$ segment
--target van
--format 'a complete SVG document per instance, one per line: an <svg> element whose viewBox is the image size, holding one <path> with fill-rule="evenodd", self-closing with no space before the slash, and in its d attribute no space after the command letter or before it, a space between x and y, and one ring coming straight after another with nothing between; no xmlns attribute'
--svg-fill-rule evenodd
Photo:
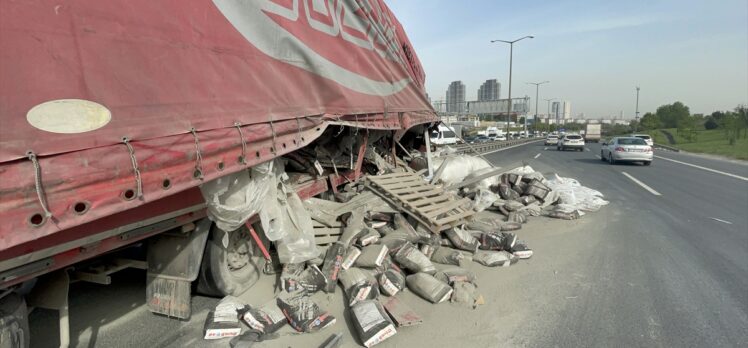
<svg viewBox="0 0 748 348"><path fill-rule="evenodd" d="M430 134L430 142L435 145L453 145L457 143L457 138L456 134L452 130L445 126L439 125L436 130L432 130Z"/></svg>

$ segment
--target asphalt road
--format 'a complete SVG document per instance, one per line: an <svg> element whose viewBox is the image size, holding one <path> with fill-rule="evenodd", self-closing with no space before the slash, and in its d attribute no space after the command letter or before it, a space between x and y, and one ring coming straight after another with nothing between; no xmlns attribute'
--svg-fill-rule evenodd
<svg viewBox="0 0 748 348"><path fill-rule="evenodd" d="M441 346L446 345L481 346L586 346L669 346L748 346L748 164L658 151L655 155L739 176L744 179L658 158L648 167L637 164L610 165L599 160L599 145L590 144L585 152L562 152L536 143L486 155L489 160L506 169L526 163L545 174L577 178L583 185L600 190L611 203L599 211L570 222L539 218L531 221L520 233L535 251L533 258L501 272L501 279L481 282L488 304L474 311L462 312L448 305L416 307L421 314L460 317L423 324L430 326L411 331L405 330L380 346ZM116 275L112 286L76 284L70 305L73 346L89 347L164 346L200 346L208 344L200 339L202 320L217 300L196 295L193 300L193 318L189 321L179 321L153 315L144 308L144 283L142 271L129 270ZM38 309L30 315L34 346L54 346L56 342L56 314ZM283 346L317 346L329 333L319 335L319 341L287 343ZM494 273L485 273L477 278L483 279ZM631 177L648 186L648 191Z"/></svg>

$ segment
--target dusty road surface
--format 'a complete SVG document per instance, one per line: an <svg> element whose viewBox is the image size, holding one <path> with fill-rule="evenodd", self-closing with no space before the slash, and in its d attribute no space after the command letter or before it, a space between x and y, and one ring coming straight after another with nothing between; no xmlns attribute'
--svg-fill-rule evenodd
<svg viewBox="0 0 748 348"><path fill-rule="evenodd" d="M534 256L508 268L487 268L474 263L469 268L477 274L479 288L487 303L474 309L448 303L432 305L408 291L398 296L424 318L423 325L405 328L377 347L409 347L582 346L672 346L748 346L748 165L659 151L652 166L610 165L599 160L599 146L589 143L585 152L558 152L553 147L531 144L487 155L494 163L509 170L525 162L545 174L577 178L584 185L601 191L611 203L596 213L590 213L573 222L535 217L517 233L536 252ZM114 275L112 286L77 283L71 290L70 306L72 347L228 347L228 340L206 341L201 339L204 318L219 299L197 296L193 297L193 315L189 321L178 321L149 313L144 304L145 273L131 269ZM261 343L258 347L317 347L333 333L343 332L345 347L360 346L343 308L342 293L339 287L335 295L318 294L314 298L338 319L336 324L315 334L294 335L287 326L278 340ZM56 312L37 310L30 315L33 347L57 346ZM273 297L273 278L265 277L242 299L251 304L261 304Z"/></svg>

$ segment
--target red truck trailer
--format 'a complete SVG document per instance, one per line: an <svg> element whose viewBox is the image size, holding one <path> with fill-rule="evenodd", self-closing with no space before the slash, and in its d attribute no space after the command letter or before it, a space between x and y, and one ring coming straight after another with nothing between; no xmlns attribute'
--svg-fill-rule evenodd
<svg viewBox="0 0 748 348"><path fill-rule="evenodd" d="M194 281L197 273L212 280L211 291L229 293L236 291L224 268L230 247L219 246L211 257L205 254L215 229L206 217L206 204L199 185L296 152L320 140L333 141L339 132L355 130L356 163L346 170L326 170L293 185L301 197L311 197L359 177L367 142L367 130L379 132L392 146L412 129L423 135L423 128L438 121L424 93L425 76L415 52L399 22L382 0L309 1L275 0L155 1L133 0L70 2L38 0L20 1L0 0L0 290L2 337L21 347L29 344L24 297L31 305L61 310L61 344L67 339L67 294L69 281L107 282L109 273L125 267L140 267L157 276L173 272L177 289L148 291L150 299L170 294L173 299L153 304L154 311L177 317L189 316L179 285ZM81 267L134 244L148 248L148 259L112 257L105 268Z"/></svg>

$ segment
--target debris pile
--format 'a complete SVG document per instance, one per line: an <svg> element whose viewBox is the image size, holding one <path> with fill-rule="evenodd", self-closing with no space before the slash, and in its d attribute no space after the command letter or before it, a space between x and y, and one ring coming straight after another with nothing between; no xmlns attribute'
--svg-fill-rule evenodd
<svg viewBox="0 0 748 348"><path fill-rule="evenodd" d="M268 339L287 323L297 332L315 332L333 325L337 319L311 299L315 293L333 293L340 287L360 344L371 347L395 335L401 327L421 324L423 320L397 295L408 290L434 305L448 301L473 308L483 303L475 274L467 268L472 262L487 267L508 267L533 256L533 250L515 234L532 217L543 216L568 220L575 219L606 204L599 192L582 186L575 180L556 176L548 179L528 166L502 172L491 167L480 158L462 155L443 161L430 181L410 169L396 168L374 154L366 153L378 167L370 171L377 174L347 185L338 193L301 202L285 182L285 173L278 173L277 166L263 172L276 172L278 179L272 180L260 175L260 180L278 184L275 189L261 188L272 195L272 203L260 207L253 201L243 205L260 212L261 218L266 215L278 218L277 222L263 221L262 226L271 228L282 268L279 280L281 291L274 300L258 307L240 306L236 315L250 328L251 336L241 336L248 340ZM309 245L313 222L329 228L340 227L338 241L321 245ZM340 334L330 337L328 344L340 344ZM478 218L474 214L484 210L495 212ZM214 201L225 205L226 200L216 196ZM329 156L334 164L336 156Z"/></svg>

